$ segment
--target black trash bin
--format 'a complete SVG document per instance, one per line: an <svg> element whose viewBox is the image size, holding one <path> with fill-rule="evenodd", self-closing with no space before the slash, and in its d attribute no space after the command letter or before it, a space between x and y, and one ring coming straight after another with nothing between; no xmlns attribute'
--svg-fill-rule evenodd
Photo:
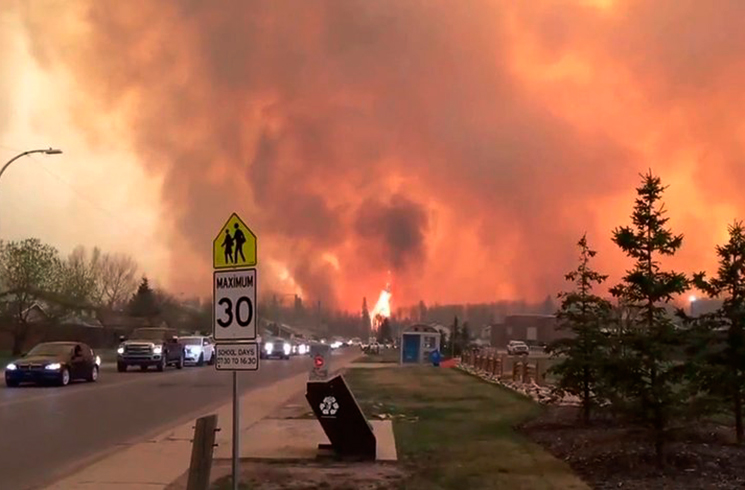
<svg viewBox="0 0 745 490"><path fill-rule="evenodd" d="M327 381L308 381L306 398L330 442L330 449L339 457L374 461L376 457L376 439L371 426L364 415L355 398L342 376L339 375ZM319 448L324 449L328 446L319 444Z"/></svg>

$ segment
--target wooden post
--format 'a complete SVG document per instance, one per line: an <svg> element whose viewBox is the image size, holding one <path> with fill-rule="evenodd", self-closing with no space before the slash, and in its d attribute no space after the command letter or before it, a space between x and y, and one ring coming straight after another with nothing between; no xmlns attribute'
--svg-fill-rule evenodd
<svg viewBox="0 0 745 490"><path fill-rule="evenodd" d="M197 419L195 428L190 465L188 475L187 490L208 490L210 486L210 477L216 433L219 429L217 427L217 415L214 414Z"/></svg>

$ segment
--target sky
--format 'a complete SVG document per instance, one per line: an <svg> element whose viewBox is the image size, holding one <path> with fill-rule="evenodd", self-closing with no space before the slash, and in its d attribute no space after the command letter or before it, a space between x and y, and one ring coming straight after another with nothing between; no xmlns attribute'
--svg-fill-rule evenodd
<svg viewBox="0 0 745 490"><path fill-rule="evenodd" d="M37 236L67 251L77 244L130 253L160 285L185 294L209 295L211 284L210 243L229 214L236 211L259 237L260 289L302 294L307 300L350 309L360 307L363 295L372 303L390 279L394 304L474 302L521 298L539 300L566 287L562 276L576 264L576 243L584 232L598 253L596 266L616 282L630 263L610 240L613 228L628 223L640 172L652 169L669 187L664 197L674 231L685 234L683 250L665 264L687 273L715 267L714 246L726 239L728 224L744 215L745 61L745 1L643 0L484 1L417 0L221 1L9 0L0 4L0 160L31 147L59 146L66 153L18 161L0 181L0 237L12 239Z"/></svg>

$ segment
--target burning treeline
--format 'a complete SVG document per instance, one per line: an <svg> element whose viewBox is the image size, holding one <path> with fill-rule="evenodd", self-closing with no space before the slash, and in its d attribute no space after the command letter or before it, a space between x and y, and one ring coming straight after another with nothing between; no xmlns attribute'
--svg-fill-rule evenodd
<svg viewBox="0 0 745 490"><path fill-rule="evenodd" d="M378 301L374 306L370 314L371 326L371 331L376 332L379 330L380 326L386 318L390 318L391 314L391 300L392 296L390 283L389 282L381 292Z"/></svg>

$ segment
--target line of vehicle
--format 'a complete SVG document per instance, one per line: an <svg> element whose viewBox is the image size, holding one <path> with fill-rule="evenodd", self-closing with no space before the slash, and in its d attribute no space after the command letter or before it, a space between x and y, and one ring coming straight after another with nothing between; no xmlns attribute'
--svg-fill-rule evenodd
<svg viewBox="0 0 745 490"><path fill-rule="evenodd" d="M77 460L61 468L46 476L43 482L38 483L26 490L38 490L46 488L58 481L76 473L126 448L158 437L176 429L181 426L204 415L218 410L231 401L231 395L227 393L215 401L181 416L128 439L112 445L82 459ZM288 372L284 373L277 379L263 380L259 383L244 387L241 391L241 397L249 392L283 380L303 372L303 370L296 372L289 368Z"/></svg>

